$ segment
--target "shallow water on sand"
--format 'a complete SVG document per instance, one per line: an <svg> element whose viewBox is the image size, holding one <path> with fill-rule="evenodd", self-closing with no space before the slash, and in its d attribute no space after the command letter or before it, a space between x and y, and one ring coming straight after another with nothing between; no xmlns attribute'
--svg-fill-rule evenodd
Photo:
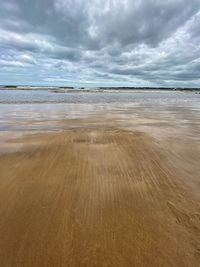
<svg viewBox="0 0 200 267"><path fill-rule="evenodd" d="M133 123L140 116L153 119L157 118L161 123L161 119L173 120L175 115L179 120L181 116L181 123L187 123L188 119L191 121L191 116L194 123L197 124L200 112L200 94L196 94L192 92L164 91L150 91L116 92L78 92L56 93L52 91L38 90L0 90L0 131L33 129L50 129L58 124L61 128L61 121L67 119L74 119L91 118L97 115L106 114L107 118L114 115L122 122L128 119L129 123Z"/></svg>

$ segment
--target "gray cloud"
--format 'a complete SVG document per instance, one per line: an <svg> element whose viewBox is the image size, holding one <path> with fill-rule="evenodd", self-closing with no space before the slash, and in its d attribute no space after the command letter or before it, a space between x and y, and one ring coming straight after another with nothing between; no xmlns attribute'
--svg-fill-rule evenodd
<svg viewBox="0 0 200 267"><path fill-rule="evenodd" d="M91 83L99 85L123 83L135 86L148 85L168 85L199 86L200 79L199 75L200 65L200 0L164 0L92 0L88 1L82 0L37 0L33 1L23 0L0 0L1 7L0 12L0 83L33 83L50 84Z"/></svg>

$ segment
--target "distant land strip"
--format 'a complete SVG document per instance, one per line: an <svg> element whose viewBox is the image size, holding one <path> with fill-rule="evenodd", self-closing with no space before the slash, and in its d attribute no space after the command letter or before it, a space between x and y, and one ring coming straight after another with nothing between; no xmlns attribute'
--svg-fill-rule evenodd
<svg viewBox="0 0 200 267"><path fill-rule="evenodd" d="M17 90L55 90L55 92L59 92L60 89L64 90L77 91L77 90L80 91L93 91L112 90L137 90L158 90L185 91L200 91L200 87L198 88L192 87L194 88L182 87L113 87L82 87L62 86L31 86L27 85L23 86L19 85L0 85L0 90L12 90L10 89Z"/></svg>

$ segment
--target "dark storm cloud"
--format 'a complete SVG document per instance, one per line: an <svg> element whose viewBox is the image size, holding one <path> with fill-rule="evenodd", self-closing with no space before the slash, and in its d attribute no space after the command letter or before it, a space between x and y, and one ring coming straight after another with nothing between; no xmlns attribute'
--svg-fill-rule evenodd
<svg viewBox="0 0 200 267"><path fill-rule="evenodd" d="M134 0L92 0L88 1L82 0L9 0L5 1L0 0L0 53L1 83L7 82L2 77L8 77L9 72L13 74L13 78L21 76L32 83L29 79L34 72L38 82L51 81L52 84L69 82L85 83L94 82L98 84L119 82L136 85L156 85L175 84L186 85L194 84L198 86L199 78L200 49L199 45L200 37L200 0Z"/></svg>

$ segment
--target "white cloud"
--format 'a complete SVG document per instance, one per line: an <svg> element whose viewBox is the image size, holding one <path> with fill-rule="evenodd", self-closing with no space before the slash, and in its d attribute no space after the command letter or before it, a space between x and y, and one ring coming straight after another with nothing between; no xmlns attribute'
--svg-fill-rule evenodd
<svg viewBox="0 0 200 267"><path fill-rule="evenodd" d="M0 77L9 77L8 73L13 73L12 79L20 76L30 81L30 77L34 75L34 81L40 82L59 83L78 81L79 82L89 82L101 84L115 84L150 85L186 85L199 86L200 56L200 0L168 0L164 1L158 0L123 0L92 0L88 1L78 0L36 0L31 2L24 0L8 0L2 3L0 13L0 66L3 70Z"/></svg>

